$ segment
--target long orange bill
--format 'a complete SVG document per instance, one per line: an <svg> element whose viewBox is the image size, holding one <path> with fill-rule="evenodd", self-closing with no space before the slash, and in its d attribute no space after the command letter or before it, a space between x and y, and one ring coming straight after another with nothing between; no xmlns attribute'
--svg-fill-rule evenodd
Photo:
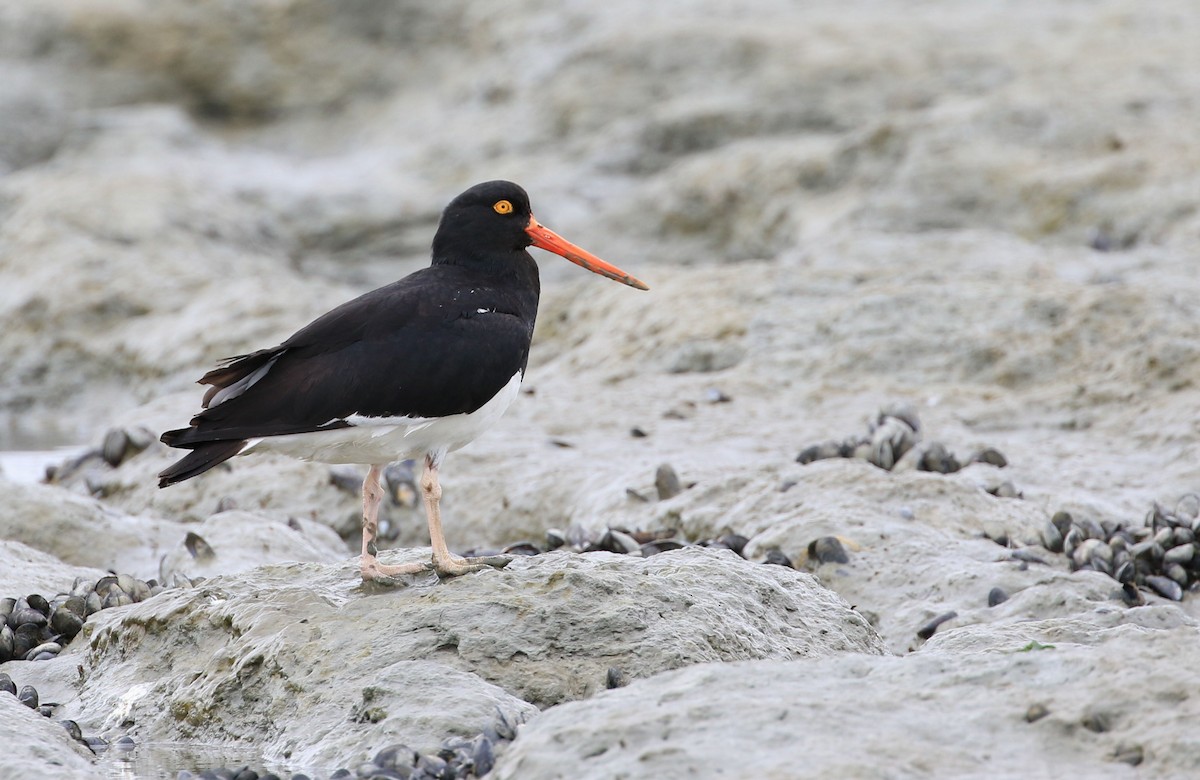
<svg viewBox="0 0 1200 780"><path fill-rule="evenodd" d="M542 225L531 215L526 231L532 239L533 245L559 255L571 262L595 273L617 281L640 290L649 290L648 286L643 282L568 241Z"/></svg>

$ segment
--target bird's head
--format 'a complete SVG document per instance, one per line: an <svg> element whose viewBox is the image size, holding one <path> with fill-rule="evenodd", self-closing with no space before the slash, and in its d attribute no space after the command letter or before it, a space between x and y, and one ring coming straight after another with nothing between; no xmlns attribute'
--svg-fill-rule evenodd
<svg viewBox="0 0 1200 780"><path fill-rule="evenodd" d="M497 180L475 185L452 200L443 213L433 244L435 260L460 255L468 257L487 257L525 249L531 245L555 253L588 270L642 290L649 289L644 283L565 239L540 224L532 214L528 196L523 188L512 182Z"/></svg>

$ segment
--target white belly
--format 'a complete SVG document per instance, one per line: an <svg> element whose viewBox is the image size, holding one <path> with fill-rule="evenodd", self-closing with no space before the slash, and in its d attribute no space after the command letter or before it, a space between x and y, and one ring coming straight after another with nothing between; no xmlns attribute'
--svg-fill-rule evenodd
<svg viewBox="0 0 1200 780"><path fill-rule="evenodd" d="M468 444L497 422L519 393L522 377L518 371L496 395L476 411L439 418L395 417L383 418L352 415L345 419L351 426L331 430L266 437L250 440L239 454L270 452L285 454L302 460L338 464L385 465L395 461L429 455L438 463L448 453Z"/></svg>

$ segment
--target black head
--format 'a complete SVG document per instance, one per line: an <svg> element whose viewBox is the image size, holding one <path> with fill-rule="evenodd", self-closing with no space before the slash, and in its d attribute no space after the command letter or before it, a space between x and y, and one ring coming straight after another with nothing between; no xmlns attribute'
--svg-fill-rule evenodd
<svg viewBox="0 0 1200 780"><path fill-rule="evenodd" d="M433 243L434 262L460 263L474 259L494 258L523 250L534 242L526 231L531 215L528 194L518 185L509 181L497 180L475 185L453 199L443 212Z"/></svg>
<svg viewBox="0 0 1200 780"><path fill-rule="evenodd" d="M519 186L509 181L496 180L476 185L455 198L444 210L433 244L433 264L468 265L496 269L506 269L527 264L528 272L536 277L536 266L525 249L532 245L554 253L590 271L639 289L648 289L644 283L563 238L539 223L532 215L527 193Z"/></svg>

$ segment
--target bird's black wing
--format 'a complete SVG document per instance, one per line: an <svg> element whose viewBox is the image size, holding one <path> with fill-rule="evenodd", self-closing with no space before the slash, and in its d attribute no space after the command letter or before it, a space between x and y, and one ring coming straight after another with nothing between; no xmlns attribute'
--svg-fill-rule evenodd
<svg viewBox="0 0 1200 780"><path fill-rule="evenodd" d="M474 287L455 278L461 271L451 266L433 266L353 300L320 317L277 347L241 356L205 375L201 382L211 386L205 397L206 408L192 419L189 428L164 433L163 442L176 447L195 447L209 442L238 440L343 427L348 416L385 417L395 416L436 417L476 411L502 389L527 363L536 305L499 290Z"/></svg>

